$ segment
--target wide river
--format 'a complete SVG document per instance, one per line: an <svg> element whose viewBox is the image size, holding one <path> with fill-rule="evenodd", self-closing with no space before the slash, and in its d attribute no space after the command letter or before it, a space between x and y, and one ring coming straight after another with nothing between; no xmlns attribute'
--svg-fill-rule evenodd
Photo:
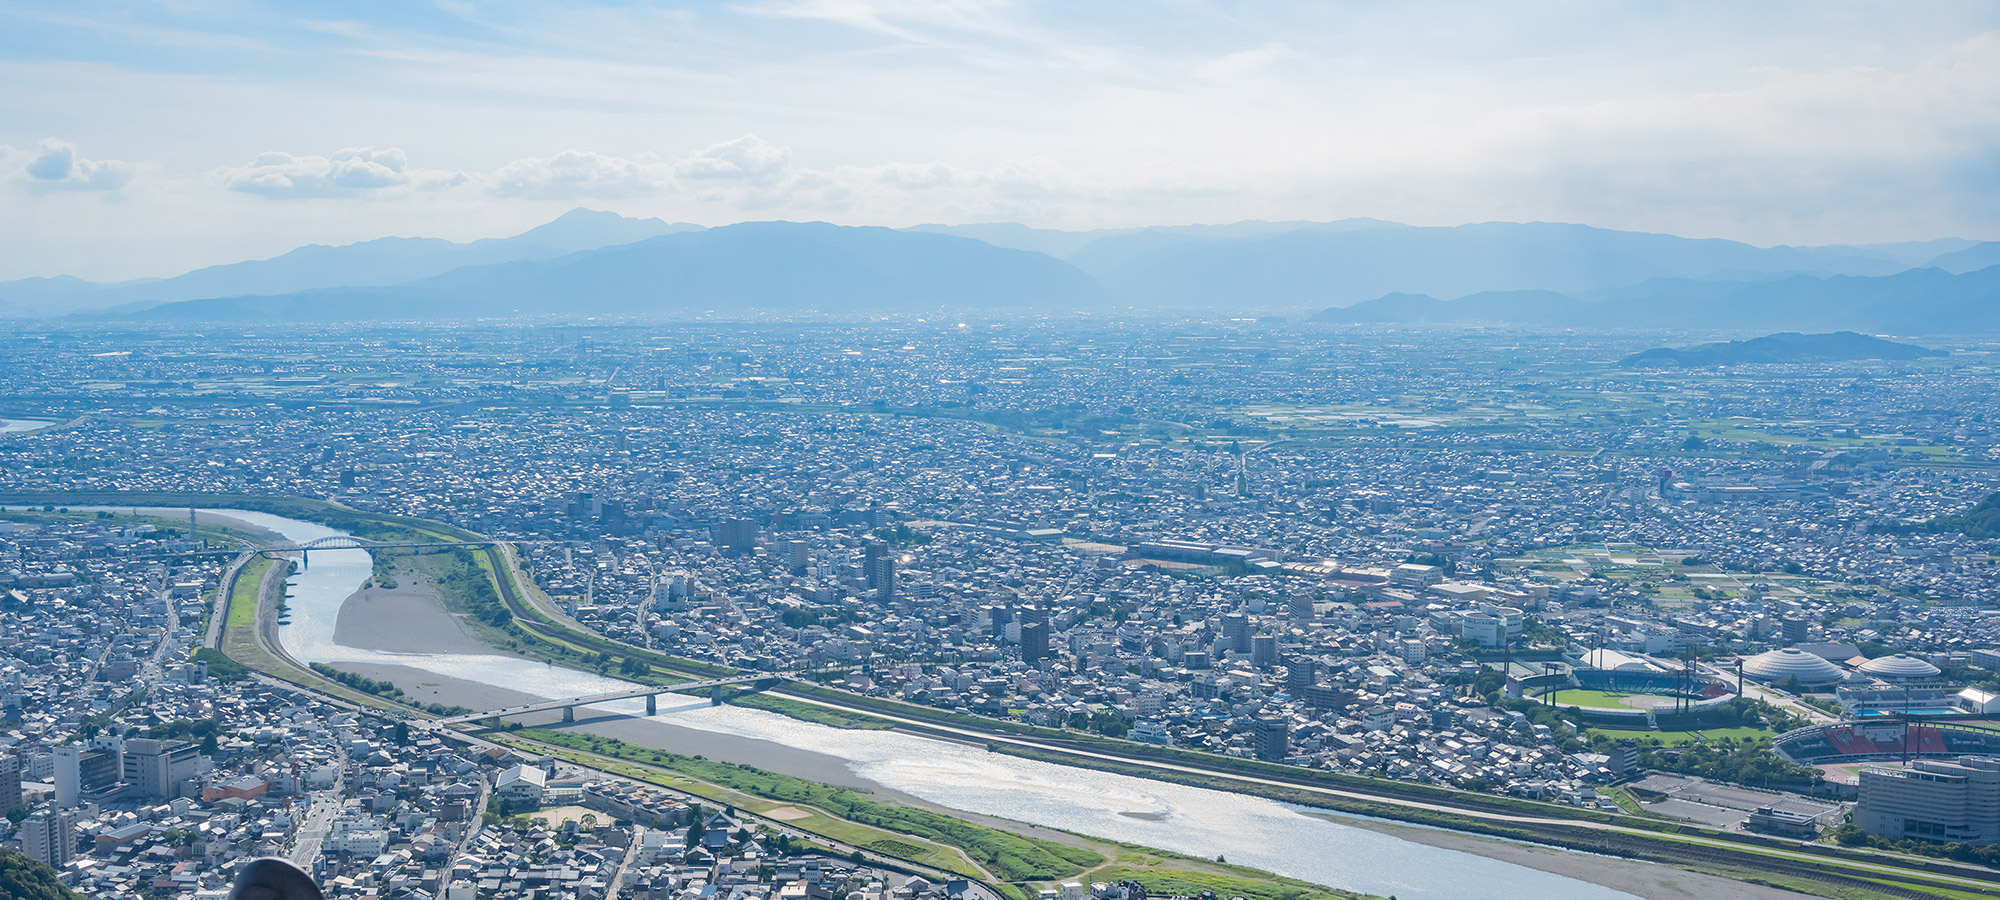
<svg viewBox="0 0 2000 900"><path fill-rule="evenodd" d="M842 759L859 777L938 805L1212 858L1216 856L1312 882L1410 900L1638 900L1633 895L1543 871L1332 822L1277 802L989 753L980 748L886 731L842 730L734 706L709 706L706 702L660 707L659 717L686 728L765 741ZM287 652L302 662L395 664L554 699L622 690L627 682L501 655L387 653L336 644L334 627L343 602L371 575L372 563L365 550L314 551L309 566L289 581L290 622L279 629ZM257 512L213 511L301 542L343 533L325 526ZM643 715L641 700L604 704L604 710Z"/></svg>
<svg viewBox="0 0 2000 900"><path fill-rule="evenodd" d="M33 431L53 426L55 422L51 420L31 419L10 419L0 418L0 435Z"/></svg>

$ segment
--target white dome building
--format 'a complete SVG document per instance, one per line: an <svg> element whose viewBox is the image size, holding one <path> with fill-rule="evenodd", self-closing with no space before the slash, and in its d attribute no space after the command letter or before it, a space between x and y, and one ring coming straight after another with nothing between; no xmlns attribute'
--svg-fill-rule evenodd
<svg viewBox="0 0 2000 900"><path fill-rule="evenodd" d="M1745 677L1765 682L1778 682L1794 676L1803 684L1814 687L1830 685L1842 681L1846 676L1839 667L1819 656L1794 648L1785 648L1754 655L1743 660L1742 671Z"/></svg>
<svg viewBox="0 0 2000 900"><path fill-rule="evenodd" d="M1857 668L1861 673L1886 682L1899 683L1920 682L1934 679L1941 675L1941 669L1928 661L1902 653L1870 659Z"/></svg>

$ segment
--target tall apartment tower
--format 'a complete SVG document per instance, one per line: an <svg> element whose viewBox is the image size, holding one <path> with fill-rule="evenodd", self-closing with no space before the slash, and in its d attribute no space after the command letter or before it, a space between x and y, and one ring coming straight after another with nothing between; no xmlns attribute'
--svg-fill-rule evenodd
<svg viewBox="0 0 2000 900"><path fill-rule="evenodd" d="M43 807L25 818L21 824L21 850L27 856L54 868L62 868L74 858L76 845L74 813L66 809Z"/></svg>
<svg viewBox="0 0 2000 900"><path fill-rule="evenodd" d="M1051 628L1046 622L1037 621L1024 624L1020 629L1022 654L1023 661L1030 665L1036 665L1050 656L1050 646Z"/></svg>
<svg viewBox="0 0 2000 900"><path fill-rule="evenodd" d="M1248 615L1243 613L1229 613L1222 617L1222 635L1225 650L1238 653L1247 653L1251 651L1252 637Z"/></svg>
<svg viewBox="0 0 2000 900"><path fill-rule="evenodd" d="M21 764L18 757L8 754L0 753L0 816L23 807Z"/></svg>
<svg viewBox="0 0 2000 900"><path fill-rule="evenodd" d="M1289 754L1289 725L1284 719L1273 716L1260 716L1253 721L1252 732L1253 751L1259 760L1274 762L1283 761Z"/></svg>
<svg viewBox="0 0 2000 900"><path fill-rule="evenodd" d="M1276 635L1266 634L1257 634L1252 637L1252 663L1254 667L1262 669L1273 669L1278 665L1279 661L1278 639Z"/></svg>
<svg viewBox="0 0 2000 900"><path fill-rule="evenodd" d="M756 520L751 518L732 518L719 523L715 528L715 539L721 550L732 553L748 553L755 550L758 530Z"/></svg>
<svg viewBox="0 0 2000 900"><path fill-rule="evenodd" d="M896 577L894 560L886 543L882 541L869 541L864 548L863 572L869 588L880 592L882 598L887 599L895 594Z"/></svg>
<svg viewBox="0 0 2000 900"><path fill-rule="evenodd" d="M1317 677L1315 660L1306 656L1295 656L1287 663L1286 680L1286 693L1295 700L1303 700L1308 690L1316 684Z"/></svg>

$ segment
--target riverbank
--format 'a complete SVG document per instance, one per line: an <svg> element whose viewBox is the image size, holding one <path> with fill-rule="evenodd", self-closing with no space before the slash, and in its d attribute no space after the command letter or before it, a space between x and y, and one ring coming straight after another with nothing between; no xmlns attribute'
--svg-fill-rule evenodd
<svg viewBox="0 0 2000 900"><path fill-rule="evenodd" d="M449 611L438 588L423 574L405 566L394 567L395 587L383 587L372 581L343 600L334 626L334 641L341 646L392 653L508 654L481 641L472 626L460 615Z"/></svg>
<svg viewBox="0 0 2000 900"><path fill-rule="evenodd" d="M700 713L724 713L711 721L699 719L706 731L732 731L765 741L809 747L842 758L860 774L918 792L950 809L983 809L1090 833L1110 833L1199 855L1223 852L1265 868L1293 870L1322 884L1367 884L1379 892L1457 900L1466 884L1478 884L1485 896L1611 896L1603 887L1553 875L1528 878L1529 866L1477 859L1479 854L1451 851L1383 834L1368 842L1355 836L1373 830L1349 826L1341 830L1290 811L1225 790L1180 789L1158 781L1080 770L1053 762L1025 766L973 746L943 745L934 740L874 731L830 740L830 731L731 706L713 710L702 707ZM538 696L578 696L617 688L592 685L615 681L555 668L544 683L539 665L523 671L517 658L495 657L489 649L481 660L440 653L421 663L423 670L461 675L491 684L531 686ZM346 586L330 596L318 554L310 581L319 581L313 610L286 632L287 643L302 634L332 662L340 662L330 615L366 576L365 555ZM1174 799L1158 809L1132 805L1125 795ZM584 641L595 652L597 642L565 632L551 639ZM316 617L327 624L324 633L310 626ZM607 646L609 652L623 654L643 651ZM1160 824L1167 828L1135 828L1133 823ZM367 662L392 664L377 654ZM303 526L306 535L325 526Z"/></svg>
<svg viewBox="0 0 2000 900"><path fill-rule="evenodd" d="M1441 829L1425 828L1363 818L1317 814L1343 825L1365 829L1438 848L1469 853L1580 880L1652 900L1716 900L1798 900L1800 893L1656 864L1495 839Z"/></svg>

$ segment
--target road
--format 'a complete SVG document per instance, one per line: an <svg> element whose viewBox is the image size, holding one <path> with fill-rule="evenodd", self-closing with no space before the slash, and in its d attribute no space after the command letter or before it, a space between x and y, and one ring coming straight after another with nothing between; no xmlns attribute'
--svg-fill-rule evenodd
<svg viewBox="0 0 2000 900"><path fill-rule="evenodd" d="M344 778L344 765L332 789L311 793L311 804L306 818L296 831L296 839L287 859L308 873L313 872L319 858L331 822L341 807Z"/></svg>
<svg viewBox="0 0 2000 900"><path fill-rule="evenodd" d="M1814 725L1836 723L1839 719L1822 711L1809 706L1790 696L1746 681L1743 685L1743 695L1750 698L1765 701ZM1733 680L1734 673L1717 668L1711 667L1711 671L1718 675L1727 676Z"/></svg>
<svg viewBox="0 0 2000 900"><path fill-rule="evenodd" d="M241 568L253 557L254 553L246 552L236 557L225 569L220 578L216 594L211 603L206 632L203 639L203 647L220 649L223 627L226 621L229 602L229 593Z"/></svg>
<svg viewBox="0 0 2000 900"><path fill-rule="evenodd" d="M618 900L627 872L638 858L646 830L644 826L634 824L631 830L631 837L625 853L611 879L603 900Z"/></svg>

